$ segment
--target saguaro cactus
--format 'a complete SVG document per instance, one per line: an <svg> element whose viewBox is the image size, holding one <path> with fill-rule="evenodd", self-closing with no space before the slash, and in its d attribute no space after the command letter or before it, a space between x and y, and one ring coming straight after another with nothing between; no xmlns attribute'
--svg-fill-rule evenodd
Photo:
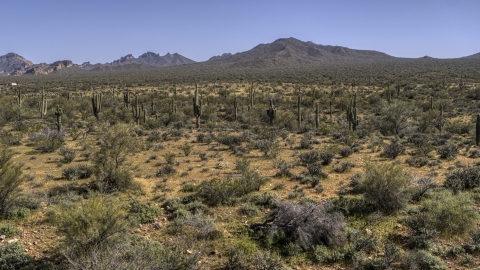
<svg viewBox="0 0 480 270"><path fill-rule="evenodd" d="M39 102L40 117L43 121L45 114L46 116L47 108L47 100L45 98L44 92L44 88L42 88L42 98L40 104Z"/></svg>
<svg viewBox="0 0 480 270"><path fill-rule="evenodd" d="M270 105L268 109L267 110L267 114L269 118L270 124L273 125L273 121L276 116L276 114L277 110L274 108L274 104L272 99L270 99Z"/></svg>
<svg viewBox="0 0 480 270"><path fill-rule="evenodd" d="M61 117L63 113L62 110L63 109L58 106L60 105L57 105L56 112L55 112L57 124L57 130L60 131L61 131L62 125Z"/></svg>
<svg viewBox="0 0 480 270"><path fill-rule="evenodd" d="M198 88L196 84L195 86L195 95L193 99L193 109L194 115L196 118L196 128L199 129L200 127L200 118L202 114L202 102L199 98L198 93Z"/></svg>
<svg viewBox="0 0 480 270"><path fill-rule="evenodd" d="M433 106L434 108L433 103L433 98L431 95L430 100L430 107L429 105L430 110L433 110Z"/></svg>
<svg viewBox="0 0 480 270"><path fill-rule="evenodd" d="M315 127L318 131L319 127L319 104L317 103L315 103Z"/></svg>
<svg viewBox="0 0 480 270"><path fill-rule="evenodd" d="M357 111L356 104L357 106L356 98L357 96L355 92L354 98L351 101L350 105L348 106L347 107L347 119L349 127L349 129L351 129L355 132L359 122L359 119L357 115Z"/></svg>
<svg viewBox="0 0 480 270"><path fill-rule="evenodd" d="M176 110L175 99L172 99L171 102L171 114L175 114L176 112Z"/></svg>
<svg viewBox="0 0 480 270"><path fill-rule="evenodd" d="M254 109L253 108L253 107L255 95L253 86L253 82L252 84L249 91L249 98L250 100L249 111Z"/></svg>
<svg viewBox="0 0 480 270"><path fill-rule="evenodd" d="M135 106L132 106L132 112L133 116L136 120L136 124L138 125L140 124L140 120L141 110L138 101L138 97L136 94L135 99L136 99L135 103Z"/></svg>
<svg viewBox="0 0 480 270"><path fill-rule="evenodd" d="M237 121L238 115L238 103L236 95L233 103L234 107L234 120Z"/></svg>
<svg viewBox="0 0 480 270"><path fill-rule="evenodd" d="M21 105L23 100L22 99L21 91L20 87L17 87L17 103L20 107Z"/></svg>
<svg viewBox="0 0 480 270"><path fill-rule="evenodd" d="M480 142L480 114L477 115L476 126L476 145L479 146Z"/></svg>
<svg viewBox="0 0 480 270"><path fill-rule="evenodd" d="M128 89L126 93L124 93L124 103L126 108L128 108L130 103L131 103L131 99L130 92Z"/></svg>
<svg viewBox="0 0 480 270"><path fill-rule="evenodd" d="M102 105L102 94L100 93L98 94L92 94L92 103L93 113L95 117L99 120L99 112L101 111Z"/></svg>
<svg viewBox="0 0 480 270"><path fill-rule="evenodd" d="M298 124L298 128L301 129L302 125L301 110L301 93L298 94L297 107L297 116L298 116L297 120Z"/></svg>

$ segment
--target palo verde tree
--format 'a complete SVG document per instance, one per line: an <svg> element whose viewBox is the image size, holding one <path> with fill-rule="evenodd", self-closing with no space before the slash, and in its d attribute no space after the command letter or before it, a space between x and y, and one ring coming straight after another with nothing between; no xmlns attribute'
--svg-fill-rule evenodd
<svg viewBox="0 0 480 270"><path fill-rule="evenodd" d="M93 162L95 163L96 169L95 186L102 191L109 192L117 190L125 190L133 187L133 179L130 173L126 168L122 167L126 159L127 154L131 153L136 151L136 138L134 134L131 130L130 126L123 124L117 124L106 129L100 138L100 143L98 151L94 154Z"/></svg>

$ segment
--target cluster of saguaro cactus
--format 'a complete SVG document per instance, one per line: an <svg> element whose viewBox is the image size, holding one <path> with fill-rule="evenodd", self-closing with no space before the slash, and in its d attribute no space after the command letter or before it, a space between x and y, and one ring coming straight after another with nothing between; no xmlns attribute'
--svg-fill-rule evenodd
<svg viewBox="0 0 480 270"><path fill-rule="evenodd" d="M135 118L137 126L138 125L140 124L141 109L139 105L138 98L138 96L136 96L135 99L136 99L135 104L136 105L132 106L132 113L134 118Z"/></svg>
<svg viewBox="0 0 480 270"><path fill-rule="evenodd" d="M92 103L93 113L96 118L99 119L99 112L101 111L102 105L102 94L100 93L98 94L92 94L92 99L91 97Z"/></svg>
<svg viewBox="0 0 480 270"><path fill-rule="evenodd" d="M44 88L42 88L42 97L40 102L39 103L40 117L43 121L45 114L46 116L47 108L47 100L45 98L44 92Z"/></svg>
<svg viewBox="0 0 480 270"><path fill-rule="evenodd" d="M269 118L269 119L271 126L273 123L273 121L276 116L277 110L274 106L273 100L271 98L270 100L270 104L268 109L267 110L267 115Z"/></svg>
<svg viewBox="0 0 480 270"><path fill-rule="evenodd" d="M130 92L128 89L125 94L124 92L124 103L126 108L128 108L131 103L131 97Z"/></svg>
<svg viewBox="0 0 480 270"><path fill-rule="evenodd" d="M194 115L196 118L196 127L197 129L200 128L200 118L202 114L202 102L199 98L197 85L195 85L195 94L193 100L193 109Z"/></svg>
<svg viewBox="0 0 480 270"><path fill-rule="evenodd" d="M355 131L359 123L359 119L357 115L357 106L356 102L357 94L355 93L354 97L351 101L349 106L347 106L347 119L349 127L350 130L351 128L354 132Z"/></svg>
<svg viewBox="0 0 480 270"><path fill-rule="evenodd" d="M63 109L59 107L59 106L58 104L56 110L55 114L57 123L56 122L57 128L58 129L56 130L61 131L62 126L62 122L61 117L63 113L62 110Z"/></svg>

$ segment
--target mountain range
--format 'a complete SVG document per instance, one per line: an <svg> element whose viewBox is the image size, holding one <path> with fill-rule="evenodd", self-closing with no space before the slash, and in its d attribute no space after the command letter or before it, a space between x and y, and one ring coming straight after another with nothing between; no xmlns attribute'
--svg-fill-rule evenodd
<svg viewBox="0 0 480 270"><path fill-rule="evenodd" d="M194 65L198 67L244 68L294 67L319 64L386 61L400 59L381 52L370 50L358 50L340 46L319 45L309 41L305 42L294 38L282 38L271 43L258 45L250 50L233 54L227 53L212 57L204 62L196 62L177 53L172 54L168 53L164 56L151 52L144 53L137 58L129 54L111 62L103 64L86 62L82 64L75 64L68 60L57 61L50 64L45 63L35 64L16 53L9 53L0 57L0 76L6 76L10 75L17 76L27 74L48 74L69 69L73 67L81 70L92 71L119 70L157 67L162 68L181 65ZM480 53L461 58L464 59L480 59ZM421 59L432 58L430 57L422 57Z"/></svg>

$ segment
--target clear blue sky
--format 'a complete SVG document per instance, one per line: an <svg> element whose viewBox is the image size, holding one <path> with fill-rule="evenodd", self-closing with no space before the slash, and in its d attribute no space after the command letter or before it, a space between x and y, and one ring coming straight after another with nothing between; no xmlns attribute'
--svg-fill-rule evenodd
<svg viewBox="0 0 480 270"><path fill-rule="evenodd" d="M323 45L338 45L356 49L368 49L380 51L399 57L421 57L425 55L440 58L451 58L465 56L480 52L480 1L476 0L327 0L266 1L187 0L166 1L155 0L1 0L0 5L0 55L15 52L36 63L68 59L76 63L88 61L92 63L110 62L131 53L136 57L147 51L163 54L176 52L196 61L204 61L213 56L228 52L234 53L248 50L261 43L269 43L279 38L293 37Z"/></svg>

